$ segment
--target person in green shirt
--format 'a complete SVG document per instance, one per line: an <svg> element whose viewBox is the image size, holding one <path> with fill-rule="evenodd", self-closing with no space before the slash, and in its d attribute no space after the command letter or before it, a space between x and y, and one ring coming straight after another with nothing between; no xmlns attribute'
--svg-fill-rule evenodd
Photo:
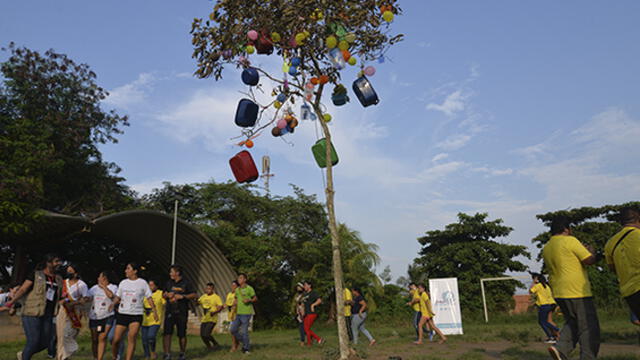
<svg viewBox="0 0 640 360"><path fill-rule="evenodd" d="M249 325L254 312L254 303L258 301L255 291L251 286L247 284L247 275L243 273L239 274L237 279L239 286L236 290L235 297L235 301L237 308L237 313L236 318L232 323L230 329L232 336L236 339L235 343L242 342L242 353L249 353L250 349L249 329ZM231 351L237 351L237 346L232 347Z"/></svg>

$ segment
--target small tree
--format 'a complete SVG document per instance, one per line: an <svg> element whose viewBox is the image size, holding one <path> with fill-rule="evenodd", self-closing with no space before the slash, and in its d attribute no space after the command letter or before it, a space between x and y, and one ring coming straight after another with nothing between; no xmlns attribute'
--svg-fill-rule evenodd
<svg viewBox="0 0 640 360"><path fill-rule="evenodd" d="M340 85L341 76L339 71L347 62L354 66L359 60L362 71L371 75L374 71L373 67L364 68L364 62L384 59L384 54L390 46L401 40L402 35L389 36L388 25L401 10L394 0L331 1L321 0L266 0L258 1L236 0L218 0L208 20L195 19L192 26L193 56L198 62L195 74L202 78L214 76L216 80L221 78L224 64L247 68L251 66L248 56L255 51L269 54L273 51L284 59L283 77L259 68L252 68L276 84L272 94L279 97L260 107L260 116L273 105L275 109L271 118L249 129L244 130L242 136L246 138L239 144L253 147L253 138L266 128L273 127L281 113L281 109L302 101L313 110L320 123L326 144L326 203L332 244L334 280L338 307L343 303L343 287L338 225L335 219L333 173L331 135L327 122L332 120L322 104L324 90L329 83L336 85L334 93L342 102L347 101L344 87ZM348 341L344 316L339 311L338 326L341 359L346 359L349 353ZM289 114L287 126L281 125L272 129L273 136L280 136L286 129L290 131L297 125ZM252 90L248 95L255 101Z"/></svg>
<svg viewBox="0 0 640 360"><path fill-rule="evenodd" d="M486 277L494 277L503 276L508 271L524 271L528 268L521 262L513 258L519 256L530 257L525 246L506 244L493 239L509 236L513 228L503 225L502 219L486 221L488 214L482 213L471 215L459 213L457 223L447 225L444 230L438 230L428 231L424 237L418 239L422 247L419 258L415 259L409 270L410 275L413 281L423 281L428 278L439 277L457 277L459 282L461 305L465 310L477 310L481 309L480 292L480 279ZM517 283L513 282L502 282L488 288L489 303L505 309L512 303L512 299Z"/></svg>

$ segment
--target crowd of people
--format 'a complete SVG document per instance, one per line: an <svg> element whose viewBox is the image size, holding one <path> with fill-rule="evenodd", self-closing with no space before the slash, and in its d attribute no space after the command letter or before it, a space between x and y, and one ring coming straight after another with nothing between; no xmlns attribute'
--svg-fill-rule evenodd
<svg viewBox="0 0 640 360"><path fill-rule="evenodd" d="M162 290L155 279L144 280L140 275L145 268L133 262L127 264L124 271L125 278L116 285L115 275L106 270L99 273L95 285L90 288L81 278L78 266L67 261L63 277L59 272L62 262L60 257L54 254L47 254L40 265L26 279L21 285L14 286L5 294L0 295L0 311L20 312L26 343L22 351L17 353L17 360L30 360L34 354L47 350L49 358L60 360L70 359L78 349L77 337L83 325L82 317L87 316L91 337L91 346L93 359L102 360L107 356L107 345L111 346L111 359L116 360L131 360L134 356L138 336L140 332L145 359L157 359L156 341L161 325L163 329L163 360L170 360L172 337L175 329L179 345L179 360L186 359L188 314L190 301L196 301L202 309L200 334L204 344L210 351L220 347L212 332L219 321L219 315L226 307L232 338L232 352L240 348L246 353L250 351L249 326L254 311L253 304L258 300L254 290L248 283L246 274L240 274L231 285L232 291L227 294L225 303L215 291L215 284L206 283L204 294L198 297L195 288L183 275L183 268L178 265L172 265L169 270L169 280Z"/></svg>
<svg viewBox="0 0 640 360"><path fill-rule="evenodd" d="M47 350L49 357L58 360L67 360L78 350L77 337L82 327L82 317L86 315L91 333L93 359L103 360L110 344L112 360L132 360L135 352L137 337L140 332L145 359L157 359L156 339L162 325L163 360L170 360L172 339L175 330L179 345L179 360L184 360L187 347L187 328L190 303L195 302L201 307L200 336L207 349L214 350L220 347L213 334L221 312L226 309L232 343L231 350L249 353L251 349L249 329L254 313L254 305L258 300L255 290L247 282L247 274L239 274L224 300L217 294L214 283L207 283L204 292L199 297L193 285L185 278L180 265L172 265L169 270L169 280L163 287L154 279L145 280L140 276L144 268L133 262L127 264L124 271L125 278L116 285L116 276L107 270L100 272L95 283L90 289L82 279L79 267L67 261L62 277L60 271L62 262L60 256L48 254L37 268L27 276L23 283L10 287L6 293L0 294L0 312L21 313L26 345L17 355L17 360L30 360L34 354ZM596 359L600 345L600 331L597 312L586 267L595 264L602 256L618 278L621 295L629 305L632 323L640 326L640 211L628 207L620 212L623 229L609 239L602 255L573 236L569 219L557 218L551 222L551 237L541 252L550 280L540 273L532 273L533 283L528 291L535 296L538 309L538 321L550 344L549 353L555 360L563 360L580 343L580 360ZM299 329L300 346L322 344L326 341L314 332L313 327L318 317L322 298L314 289L311 280L297 283L293 304L293 313ZM425 334L432 340L437 334L441 344L448 340L433 321L435 316L425 284L410 283L409 288L410 301L406 304L413 309L413 324L416 336L414 344L423 344ZM368 305L361 288L344 288L344 313L350 342L358 345L361 332L373 347L377 341L366 327ZM553 321L553 314L557 307L563 313L565 323L561 330Z"/></svg>
<svg viewBox="0 0 640 360"><path fill-rule="evenodd" d="M639 326L640 308L640 212L633 208L623 208L620 213L620 221L623 228L609 239L605 245L603 254L595 252L593 247L582 243L573 236L569 219L561 217L554 219L550 225L552 236L543 248L542 254L549 277L549 283L542 274L532 274L533 284L529 291L536 296L539 323L547 337L546 341L553 344L547 349L554 360L565 360L578 343L580 344L580 360L596 359L600 348L600 328L587 268L595 264L603 257L611 270L617 275L621 295L628 304L631 314L631 322ZM556 326L552 319L552 313L557 306L562 313L565 323L561 330Z"/></svg>

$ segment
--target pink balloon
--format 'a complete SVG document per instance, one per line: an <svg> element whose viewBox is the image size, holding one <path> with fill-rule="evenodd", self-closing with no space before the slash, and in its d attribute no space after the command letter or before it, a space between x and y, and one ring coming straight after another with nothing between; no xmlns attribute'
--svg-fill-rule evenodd
<svg viewBox="0 0 640 360"><path fill-rule="evenodd" d="M254 40L254 41L258 39L258 32L254 30L249 30L251 31L248 31L247 35L250 40Z"/></svg>
<svg viewBox="0 0 640 360"><path fill-rule="evenodd" d="M376 70L373 66L366 66L364 70L365 75L369 76L373 76L375 74Z"/></svg>
<svg viewBox="0 0 640 360"><path fill-rule="evenodd" d="M281 129L285 128L287 124L286 120L283 119L279 119L277 123L277 127Z"/></svg>

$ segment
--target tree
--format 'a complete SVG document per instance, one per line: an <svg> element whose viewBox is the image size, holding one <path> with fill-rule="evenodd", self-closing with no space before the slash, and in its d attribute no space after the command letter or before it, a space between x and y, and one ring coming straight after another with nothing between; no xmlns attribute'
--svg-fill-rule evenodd
<svg viewBox="0 0 640 360"><path fill-rule="evenodd" d="M225 255L235 269L247 273L261 300L256 306L258 326L272 325L279 326L289 326L291 317L289 305L294 284L305 279L312 280L317 291L325 298L335 297L331 267L331 241L327 228L327 216L323 205L312 195L308 195L300 188L293 186L294 196L275 197L260 196L251 186L228 182L222 183L209 182L197 184L176 185L168 183L143 198L142 203L144 207L169 213L173 212L174 200L179 199L179 217L186 219L202 229L215 243ZM347 281L363 286L375 287L377 278L373 270L379 260L375 245L365 243L356 232L341 223L340 230L342 240L341 249L345 256L343 265ZM333 303L328 313L335 314L335 307Z"/></svg>
<svg viewBox="0 0 640 360"><path fill-rule="evenodd" d="M331 134L327 123L331 118L325 111L321 101L327 83L335 84L334 95L345 95L339 71L347 60L352 65L358 61L362 62L381 59L390 46L401 40L402 35L388 36L388 24L401 10L394 0L379 1L373 0L354 1L282 0L249 1L243 0L226 0L216 2L208 20L195 19L192 25L193 56L197 61L196 76L203 78L213 76L217 79L221 78L224 65L229 64L250 68L250 63L246 56L257 50L261 53L270 53L270 47L274 45L276 54L285 58L284 70L292 75L292 79L281 78L262 69L253 68L276 84L273 94L281 97L260 108L260 114L272 105L277 108L273 116L266 124L259 124L242 132L246 140L240 142L248 147L253 146L253 139L263 130L273 125L278 119L280 109L284 105L294 104L296 98L308 101L320 123L326 144L325 159L332 159ZM333 269L338 304L342 303L342 275L338 225L335 217L332 161L326 161L326 185L325 192L329 231L332 239ZM337 317L341 359L346 359L349 352L344 315ZM292 130L295 126L290 112L288 128L281 126L271 130L274 135L282 135L282 129ZM251 91L248 95L255 101Z"/></svg>
<svg viewBox="0 0 640 360"><path fill-rule="evenodd" d="M640 210L640 202L630 202L625 204L613 205L607 205L600 207L583 207L567 210L562 210L536 215L547 227L555 218L562 217L568 218L572 225L572 235L576 237L582 242L593 246L597 253L602 254L604 246L609 239L622 228L618 221L620 209L627 207L634 207ZM595 265L587 267L593 294L598 307L617 308L623 306L619 291L617 278L615 274L609 270L604 259L600 259ZM541 250L551 236L548 231L536 236L532 241ZM538 254L538 260L542 259L542 249Z"/></svg>
<svg viewBox="0 0 640 360"><path fill-rule="evenodd" d="M0 90L0 231L5 239L27 233L37 220L40 208L69 214L94 213L124 205L130 201L129 190L121 183L123 179L116 176L120 169L114 164L103 161L98 145L117 141L115 135L122 133L121 127L128 125L126 116L117 115L114 111L104 112L99 104L108 94L95 83L96 75L86 64L77 64L65 55L49 50L42 55L38 52L10 44L4 51L9 51L10 57L0 65L3 78Z"/></svg>
<svg viewBox="0 0 640 360"><path fill-rule="evenodd" d="M382 280L385 285L391 283L392 279L390 266L388 264L384 269L382 273L379 274L380 279Z"/></svg>
<svg viewBox="0 0 640 360"><path fill-rule="evenodd" d="M476 311L481 309L482 305L480 298L480 278L504 276L506 271L524 271L528 268L515 258L519 256L530 257L525 246L506 244L493 239L505 237L509 235L513 229L504 225L502 219L487 221L488 213L478 213L474 215L458 213L458 222L446 225L444 230L436 230L428 231L425 236L418 239L423 248L419 251L421 256L415 259L409 271L412 281L421 282L429 278L452 277L457 277L460 291L461 307L468 311ZM506 310L512 305L512 297L516 288L521 283L513 281L494 284L487 289L488 306L495 308Z"/></svg>

